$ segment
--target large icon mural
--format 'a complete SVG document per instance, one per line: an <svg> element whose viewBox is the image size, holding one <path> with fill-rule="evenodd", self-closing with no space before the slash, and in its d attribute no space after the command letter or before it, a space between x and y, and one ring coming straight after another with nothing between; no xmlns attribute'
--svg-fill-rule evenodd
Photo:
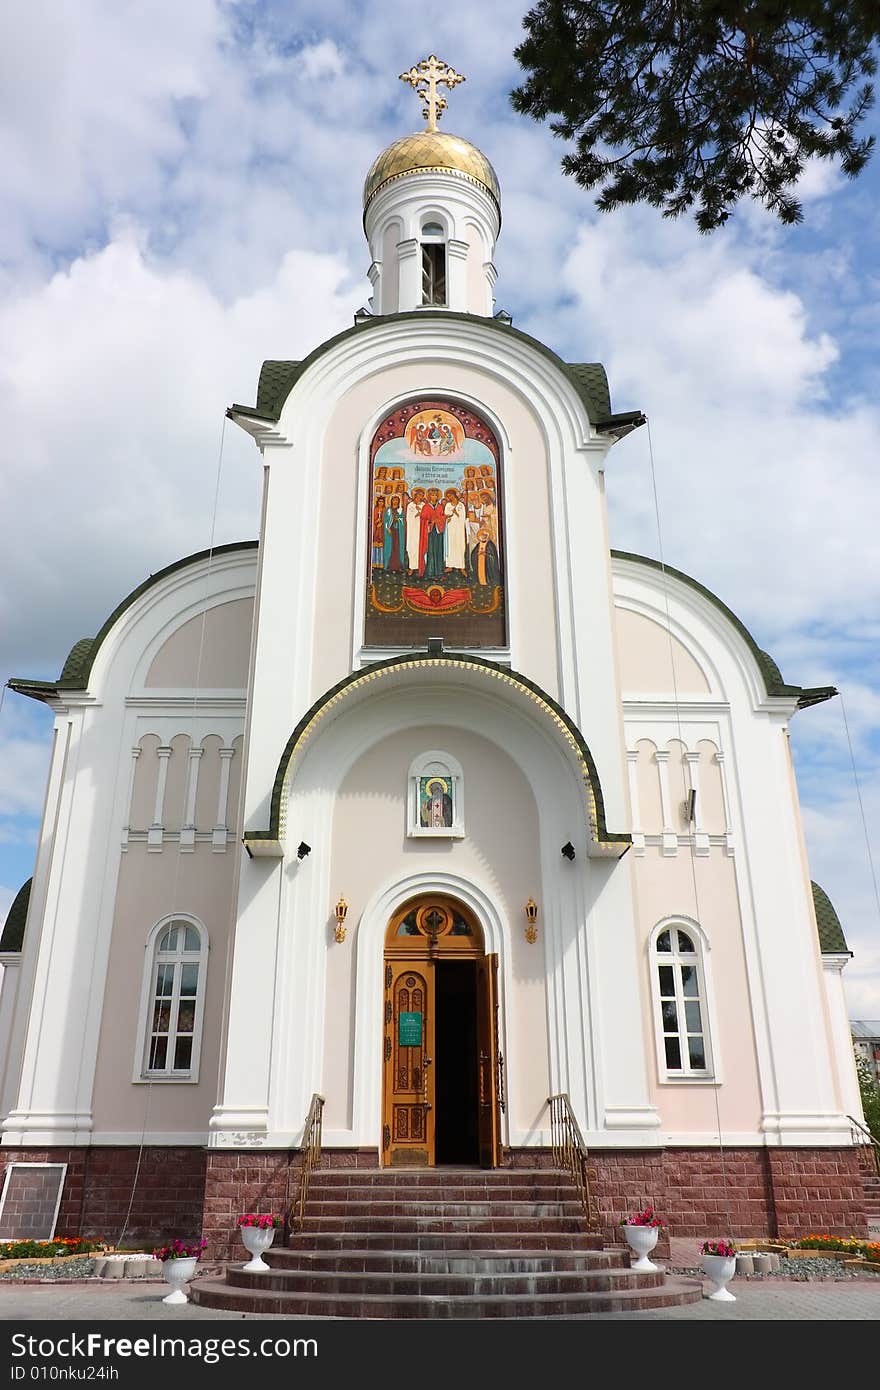
<svg viewBox="0 0 880 1390"><path fill-rule="evenodd" d="M493 431L478 414L446 400L420 399L396 410L377 427L370 448L371 497L368 592L364 641L369 644L421 647L429 636L441 636L452 646L504 646L506 641L500 487L500 451Z"/></svg>

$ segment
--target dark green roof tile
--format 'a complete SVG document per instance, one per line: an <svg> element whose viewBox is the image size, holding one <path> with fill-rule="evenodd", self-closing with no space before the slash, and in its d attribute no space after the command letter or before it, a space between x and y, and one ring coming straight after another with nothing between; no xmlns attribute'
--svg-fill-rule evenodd
<svg viewBox="0 0 880 1390"><path fill-rule="evenodd" d="M262 365L258 384L256 406L257 411L274 420L278 419L286 399L299 377L303 364L299 361L266 360Z"/></svg>
<svg viewBox="0 0 880 1390"><path fill-rule="evenodd" d="M89 672L92 661L95 638L90 637L81 639L74 644L67 657L58 680L58 686L73 687L80 685L83 675Z"/></svg>
<svg viewBox="0 0 880 1390"><path fill-rule="evenodd" d="M822 954L850 954L839 918L828 896L819 884L813 881L811 885L820 946Z"/></svg>
<svg viewBox="0 0 880 1390"><path fill-rule="evenodd" d="M33 880L29 878L18 891L9 910L0 940L0 953L9 952L18 952L22 950L31 889Z"/></svg>
<svg viewBox="0 0 880 1390"><path fill-rule="evenodd" d="M530 346L555 364L572 385L583 403L592 423L601 430L603 424L616 425L622 433L645 422L641 412L635 411L623 416L612 416L609 388L604 367L599 363L565 363L551 348L502 320L448 310L442 313L442 322L455 321L471 323L508 335ZM241 412L250 416L256 415L271 421L277 421L290 392L307 369L335 346L353 336L384 324L417 320L438 322L437 310L415 310L385 316L371 315L319 345L302 361L266 360L259 376L256 406L233 405L227 413Z"/></svg>

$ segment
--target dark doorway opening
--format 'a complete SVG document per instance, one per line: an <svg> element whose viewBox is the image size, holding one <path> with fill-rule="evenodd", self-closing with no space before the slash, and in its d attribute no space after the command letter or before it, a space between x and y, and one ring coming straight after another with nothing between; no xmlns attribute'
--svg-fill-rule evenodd
<svg viewBox="0 0 880 1390"><path fill-rule="evenodd" d="M436 961L435 966L435 1164L479 1164L479 1127L478 1102L476 961Z"/></svg>

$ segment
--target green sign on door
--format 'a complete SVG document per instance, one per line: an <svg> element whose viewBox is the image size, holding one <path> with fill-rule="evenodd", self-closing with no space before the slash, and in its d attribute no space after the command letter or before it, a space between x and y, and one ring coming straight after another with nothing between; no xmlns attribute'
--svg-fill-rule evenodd
<svg viewBox="0 0 880 1390"><path fill-rule="evenodd" d="M398 1029L398 1040L400 1046L422 1046L422 1020L423 1016L421 1012L401 1012L399 1016Z"/></svg>

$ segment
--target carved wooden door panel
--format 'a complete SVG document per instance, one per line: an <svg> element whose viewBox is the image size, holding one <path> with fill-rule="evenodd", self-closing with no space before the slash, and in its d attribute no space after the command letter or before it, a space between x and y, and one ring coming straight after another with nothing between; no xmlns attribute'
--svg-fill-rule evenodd
<svg viewBox="0 0 880 1390"><path fill-rule="evenodd" d="M383 1031L384 1069L383 1165L421 1167L434 1165L434 1090L433 1067L435 1019L433 965L427 961L393 961L385 963L384 1027Z"/></svg>
<svg viewBox="0 0 880 1390"><path fill-rule="evenodd" d="M501 1127L500 1112L502 1103L503 1065L498 1043L498 991L497 978L498 956L492 953L477 962L477 1033L478 1055L479 1143L480 1163L482 1167L496 1167L499 1161Z"/></svg>

